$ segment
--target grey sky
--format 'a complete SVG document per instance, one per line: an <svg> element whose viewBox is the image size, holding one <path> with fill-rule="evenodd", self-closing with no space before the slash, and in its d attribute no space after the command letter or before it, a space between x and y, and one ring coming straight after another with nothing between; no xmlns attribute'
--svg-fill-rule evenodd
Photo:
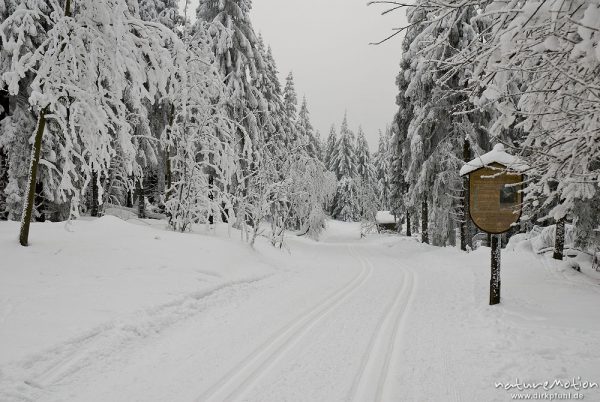
<svg viewBox="0 0 600 402"><path fill-rule="evenodd" d="M306 95L314 127L326 138L333 122L339 130L344 112L347 108L350 126L355 130L362 124L372 149L376 149L379 129L383 129L391 120L396 109L395 104L396 89L395 80L401 55L399 38L378 46L368 45L385 37L391 33L391 29L405 24L405 11L398 11L386 16L381 16L382 6L367 6L367 0L254 0L252 18L255 30L262 33L266 42L272 46L282 80L291 69L294 73L298 96Z"/></svg>
<svg viewBox="0 0 600 402"><path fill-rule="evenodd" d="M314 127L320 131L323 138L328 135L332 122L339 129L345 110L348 110L349 124L354 131L362 125L372 150L376 149L379 129L384 129L391 121L396 108L395 103L396 90L395 77L399 69L401 37L378 46L368 45L391 34L391 28L406 25L405 14L403 10L381 17L382 6L367 6L367 0L254 0L251 15L255 31L262 34L266 43L271 45L283 85L289 70L293 71L299 99L306 95ZM195 10L197 1L191 7Z"/></svg>

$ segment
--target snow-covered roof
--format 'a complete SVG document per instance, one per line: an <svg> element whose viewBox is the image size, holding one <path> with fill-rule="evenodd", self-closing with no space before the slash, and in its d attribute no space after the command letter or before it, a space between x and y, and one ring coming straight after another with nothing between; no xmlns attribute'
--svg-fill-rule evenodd
<svg viewBox="0 0 600 402"><path fill-rule="evenodd" d="M463 176L479 169L490 165L496 163L506 166L509 171L522 172L530 168L518 158L505 152L504 144L498 144L494 146L493 150L472 160L463 166L460 171L460 175Z"/></svg>
<svg viewBox="0 0 600 402"><path fill-rule="evenodd" d="M376 222L379 224L390 224L397 223L398 219L394 217L394 215L389 211L378 211L376 215Z"/></svg>

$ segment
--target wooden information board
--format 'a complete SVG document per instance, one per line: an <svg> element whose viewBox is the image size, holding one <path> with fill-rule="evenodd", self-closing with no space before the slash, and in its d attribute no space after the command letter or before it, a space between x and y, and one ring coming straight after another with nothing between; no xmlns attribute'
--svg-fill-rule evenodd
<svg viewBox="0 0 600 402"><path fill-rule="evenodd" d="M509 174L503 171L505 167L499 164L495 163L490 166L481 168L470 173L469 178L470 198L470 214L473 221L479 229L492 234L499 234L508 231L514 223L518 222L521 212L522 195L520 191L522 187L519 183L523 182L523 176L519 174Z"/></svg>

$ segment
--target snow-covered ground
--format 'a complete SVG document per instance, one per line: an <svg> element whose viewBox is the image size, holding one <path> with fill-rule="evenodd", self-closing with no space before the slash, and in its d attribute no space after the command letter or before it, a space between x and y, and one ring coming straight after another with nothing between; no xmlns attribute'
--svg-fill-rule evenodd
<svg viewBox="0 0 600 402"><path fill-rule="evenodd" d="M66 231L64 224L33 224L30 248L17 247L18 224L0 222L0 401L327 401L507 401L516 390L497 389L494 383L539 382L571 379L600 382L600 281L518 247L502 252L502 305L488 307L489 249L482 248L467 255L455 249L426 246L412 239L390 235L371 235L361 240L360 225L332 222L320 242L294 237L288 239L289 250L274 249L265 241L258 241L255 251L241 241L235 231L230 239L223 227L212 233L179 234L166 231L161 221L124 221L110 215L100 219L76 221ZM600 400L599 388L579 391L589 400Z"/></svg>

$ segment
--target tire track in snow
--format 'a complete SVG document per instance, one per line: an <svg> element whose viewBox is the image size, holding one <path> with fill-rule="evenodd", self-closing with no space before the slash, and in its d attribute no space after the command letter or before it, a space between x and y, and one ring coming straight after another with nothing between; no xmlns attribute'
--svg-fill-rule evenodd
<svg viewBox="0 0 600 402"><path fill-rule="evenodd" d="M230 401L239 399L257 383L263 375L269 371L288 352L314 327L358 289L364 285L372 275L373 266L366 263L353 251L351 247L347 246L350 255L360 262L361 270L352 280L292 321L283 328L276 332L234 368L228 372L217 382L196 399L197 402L220 401Z"/></svg>
<svg viewBox="0 0 600 402"><path fill-rule="evenodd" d="M402 284L396 296L387 306L385 312L378 323L361 362L360 368L353 382L353 386L350 390L346 399L363 402L370 401L382 401L383 393L386 388L390 372L390 368L394 355L395 345L398 340L398 335L404 313L408 306L415 288L414 275L410 270L403 266ZM366 263L373 267L373 262L366 258Z"/></svg>

